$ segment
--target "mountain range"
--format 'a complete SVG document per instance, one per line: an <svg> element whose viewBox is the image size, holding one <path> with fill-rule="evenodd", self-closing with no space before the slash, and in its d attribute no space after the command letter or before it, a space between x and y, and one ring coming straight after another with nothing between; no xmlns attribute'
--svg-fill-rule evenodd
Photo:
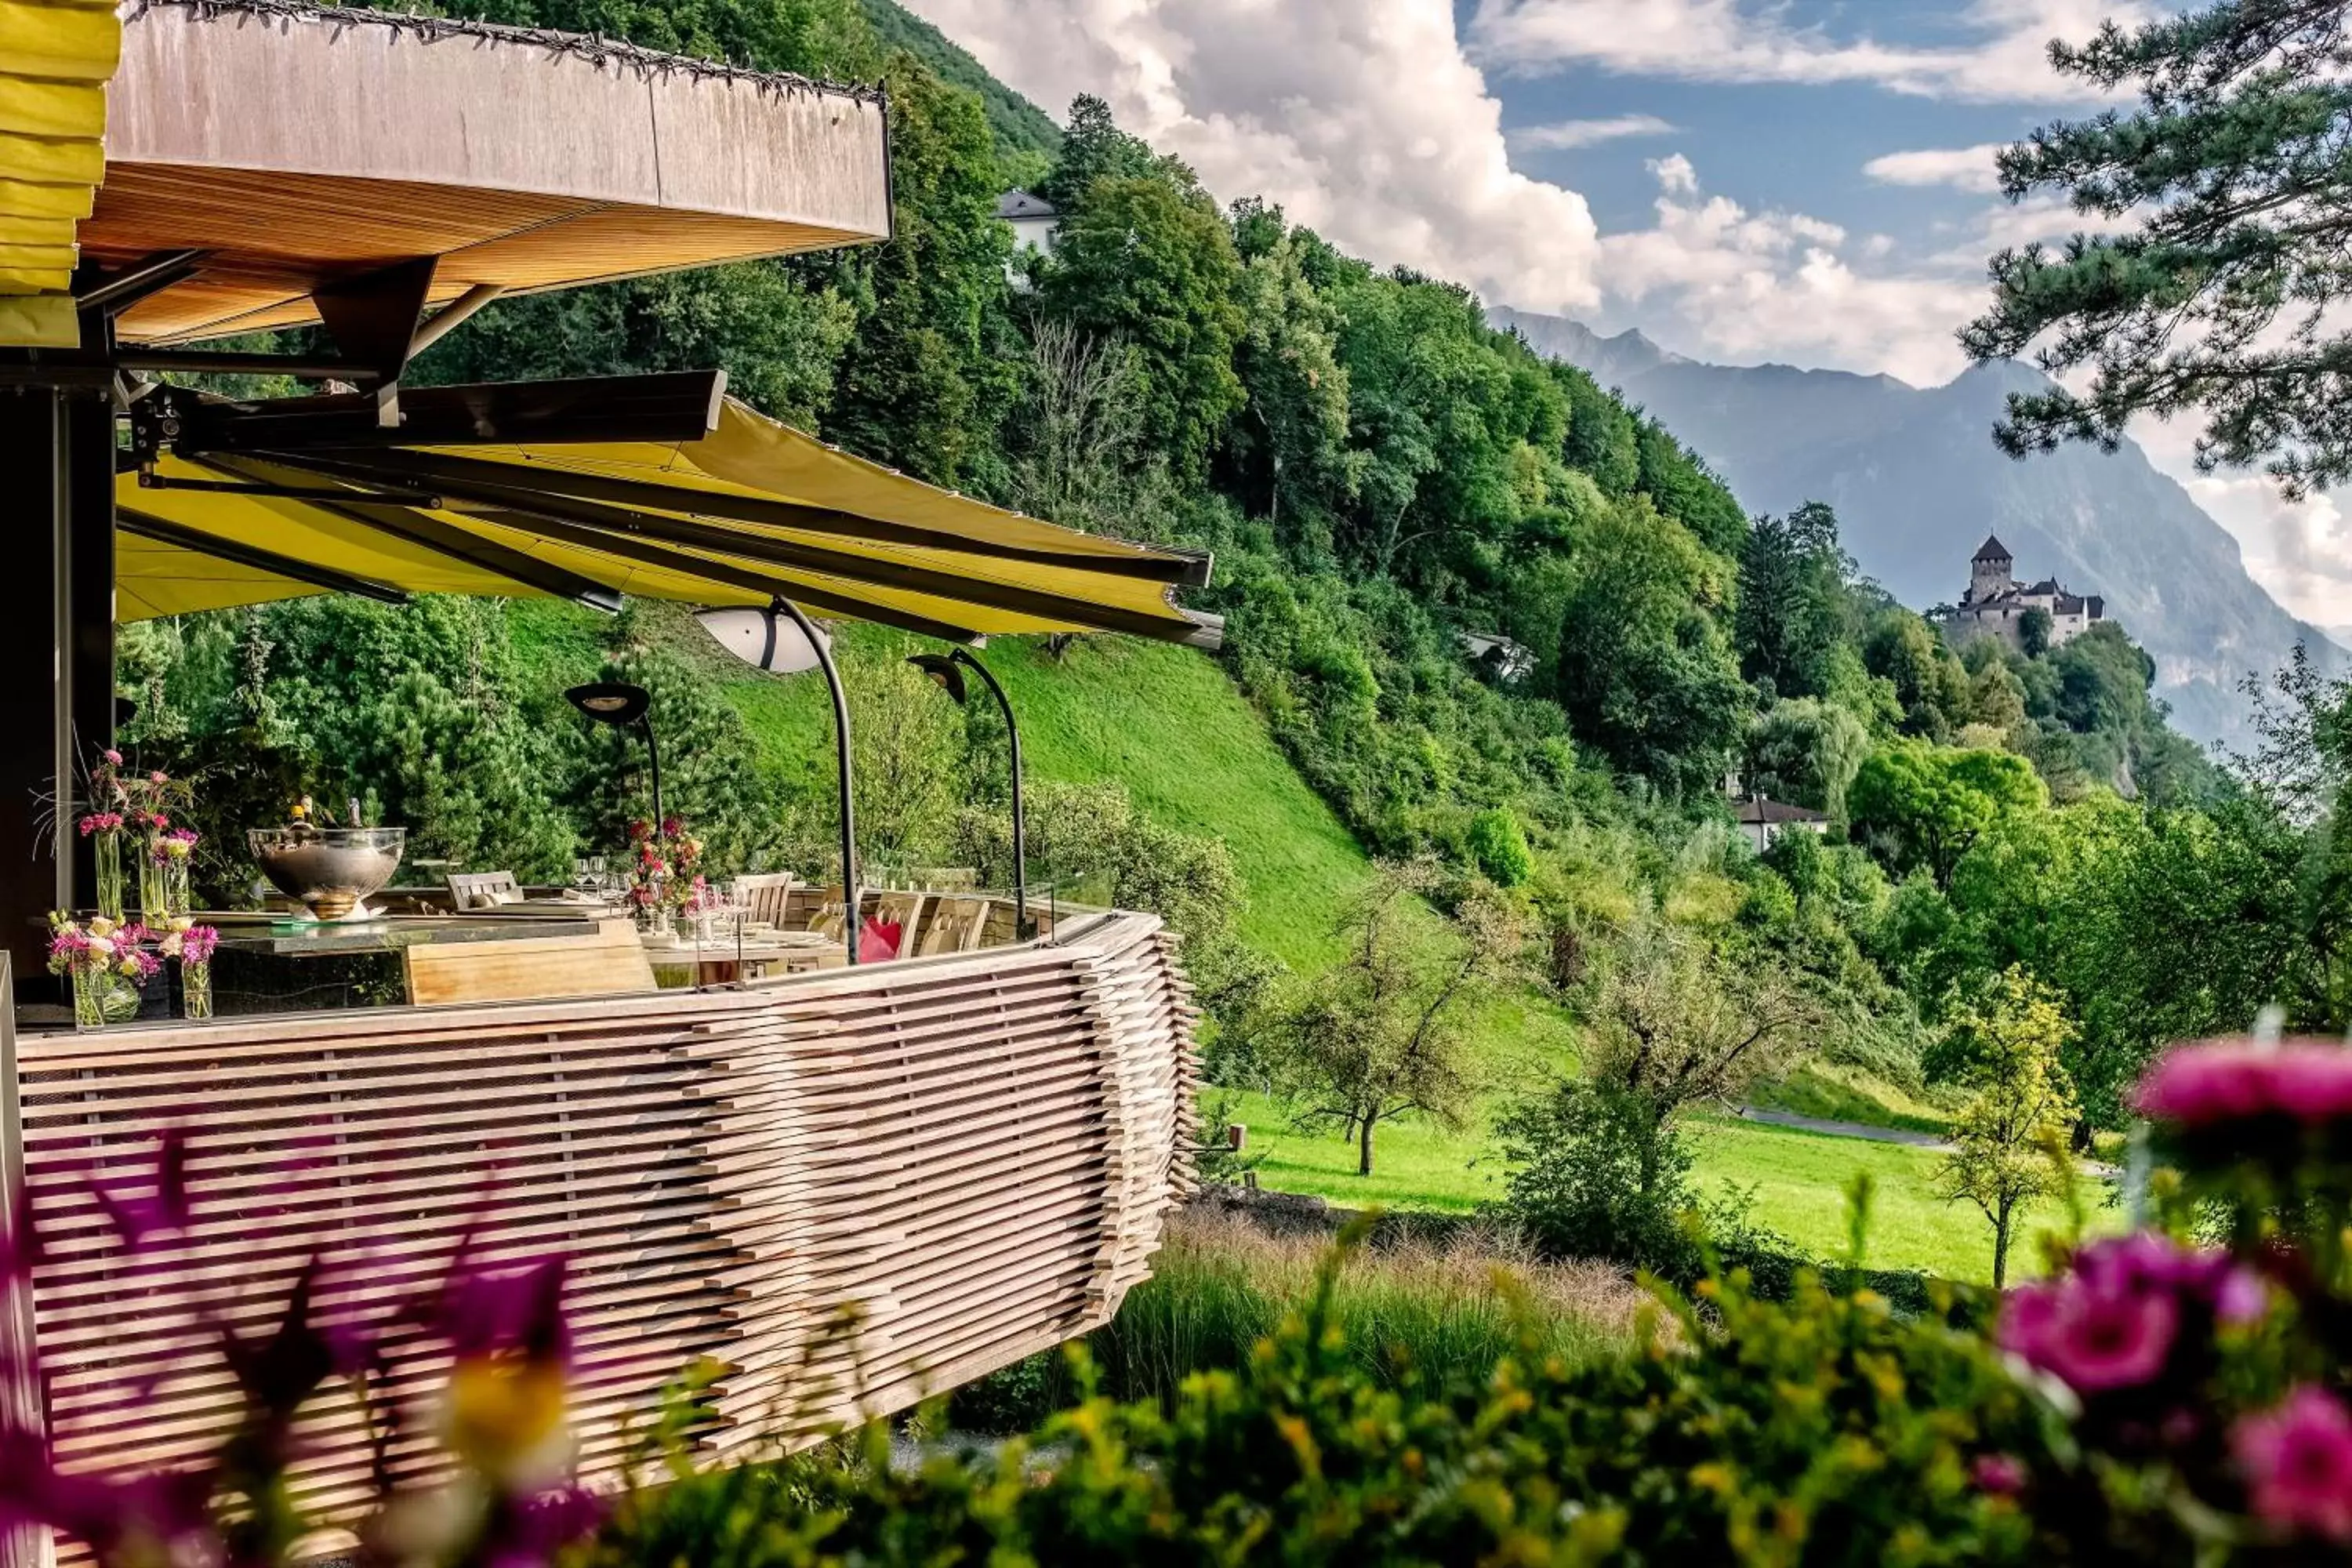
<svg viewBox="0 0 2352 1568"><path fill-rule="evenodd" d="M1655 416L1715 468L1751 513L1780 513L1813 500L1834 507L1845 545L1863 569L1902 602L1920 608L1957 599L1968 582L1969 556L1992 533L2013 552L2021 578L2055 577L2077 593L2095 594L2157 663L2156 694L2171 706L2174 726L2202 742L2241 739L2247 709L2237 685L2249 672L2273 670L2304 641L2331 671L2352 662L2322 631L2289 615L2246 572L2236 540L2128 440L2112 455L2081 444L2018 462L2000 454L1990 437L2009 393L2049 384L2037 371L2011 362L1975 365L1942 386L1919 388L1884 374L1706 363L1666 352L1636 331L1605 338L1570 319L1497 308L1488 313L1496 327L1519 332L1536 351L1577 364Z"/></svg>

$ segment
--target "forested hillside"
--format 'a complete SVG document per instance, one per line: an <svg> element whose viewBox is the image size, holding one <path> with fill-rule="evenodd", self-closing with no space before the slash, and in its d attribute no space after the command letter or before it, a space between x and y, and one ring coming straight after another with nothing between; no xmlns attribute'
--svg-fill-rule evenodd
<svg viewBox="0 0 2352 1568"><path fill-rule="evenodd" d="M2054 575L2082 593L2094 593L2158 661L2157 693L2173 708L2177 726L2201 739L2244 742L2248 710L2238 688L2248 672L2275 669L2300 642L2328 672L2344 668L2343 651L2273 602L2245 570L2236 541L2126 438L2112 454L2081 444L2020 462L2000 452L1990 434L2010 392L2044 389L2048 378L2015 362L1979 364L1943 386L1917 388L1889 377L1778 365L1726 366L1670 355L1635 331L1605 340L1566 319L1498 309L1490 317L1649 409L1705 451L1751 510L1780 510L1814 499L1835 505L1847 523L1848 543L1864 569L1906 603L1921 607L1955 598L1966 581L1966 556L1988 532L2002 538L2032 580Z"/></svg>
<svg viewBox="0 0 2352 1568"><path fill-rule="evenodd" d="M1543 1060L1559 1118L1514 1137L1632 1149L1643 1213L1669 1215L1685 1113L1812 1061L1833 1061L1919 1092L1975 1093L1990 1011L2020 985L2060 1009L2085 1127L2118 1117L2117 1089L2163 1040L2242 1026L2273 1001L2298 1026L2345 1028L2352 859L2326 833L2349 763L2345 689L2303 671L2256 719L2264 754L2223 771L2171 731L2149 700L2150 660L2115 626L2030 658L1981 642L1958 650L1857 574L1824 505L1753 518L1673 431L1489 323L1464 288L1352 258L1246 193L1214 193L1081 98L1052 153L1014 97L942 78L940 43L853 0L499 0L487 14L889 86L897 237L868 248L500 301L429 351L419 371L446 381L721 364L738 395L865 455L1074 527L1213 550L1216 583L1187 602L1228 617L1223 667L1296 771L1360 847L1391 868L1356 890L1269 883L1269 867L1329 865L1334 850L1267 841L1300 823L1220 708L1169 671L1177 651L993 649L1063 757L1096 757L1125 785L1041 789L1032 829L1045 860L1110 868L1120 900L1170 912L1212 1010L1213 1073L1286 1092L1304 1121L1349 1134L1370 1167L1380 1129L1401 1116L1478 1126L1497 1103L1496 1000L1538 992L1577 1022L1577 1044ZM596 664L648 682L678 762L669 797L709 840L715 864L826 870L832 807L821 770L792 766L793 700L730 679L659 615L596 626L536 606L314 601L163 626L127 643L125 679L145 698L137 741L194 772L232 755L271 788L371 795L430 850L545 875L580 847L618 843L634 752L571 719L555 694ZM882 639L853 658L864 852L880 868L955 864L1006 873L1002 737L941 701ZM992 206L1024 159L1065 217L1055 256L1015 258ZM1724 799L1729 773L1827 819L1757 853ZM1640 1253L1615 1215L1562 1245ZM1152 686L1132 735L1104 721L1128 681ZM1464 634L1507 639L1495 658L1473 659Z"/></svg>

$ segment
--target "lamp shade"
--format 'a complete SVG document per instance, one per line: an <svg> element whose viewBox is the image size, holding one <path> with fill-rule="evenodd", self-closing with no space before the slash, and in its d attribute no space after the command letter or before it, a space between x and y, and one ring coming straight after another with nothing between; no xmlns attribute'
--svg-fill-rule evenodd
<svg viewBox="0 0 2352 1568"><path fill-rule="evenodd" d="M629 725L642 718L650 707L650 695L644 688L627 683L596 683L568 689L565 699L583 714L596 721L616 725Z"/></svg>
<svg viewBox="0 0 2352 1568"><path fill-rule="evenodd" d="M790 617L772 610L748 608L723 608L702 611L695 617L713 638L745 663L776 674L802 673L819 666L818 651ZM829 653L830 638L821 630L815 636Z"/></svg>

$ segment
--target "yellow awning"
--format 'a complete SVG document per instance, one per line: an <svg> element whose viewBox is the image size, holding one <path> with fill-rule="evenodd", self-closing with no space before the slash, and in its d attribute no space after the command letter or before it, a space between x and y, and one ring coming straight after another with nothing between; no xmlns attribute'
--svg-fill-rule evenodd
<svg viewBox="0 0 2352 1568"><path fill-rule="evenodd" d="M107 83L116 69L121 49L121 25L110 0L0 0L0 346L55 348L78 347L80 333L69 286L77 258L77 225L92 212L93 194L102 176Z"/></svg>
<svg viewBox="0 0 2352 1568"><path fill-rule="evenodd" d="M782 595L817 615L866 619L959 641L991 635L1111 630L1213 647L1218 623L1176 606L1173 587L1206 580L1206 558L1079 533L944 491L835 449L728 399L712 431L698 441L542 446L391 447L161 458L152 486L128 473L117 479L124 546L118 557L118 616L126 620L295 596L335 587L499 595L552 595L610 604L623 594L708 605L763 605ZM194 484L297 492L260 494Z"/></svg>

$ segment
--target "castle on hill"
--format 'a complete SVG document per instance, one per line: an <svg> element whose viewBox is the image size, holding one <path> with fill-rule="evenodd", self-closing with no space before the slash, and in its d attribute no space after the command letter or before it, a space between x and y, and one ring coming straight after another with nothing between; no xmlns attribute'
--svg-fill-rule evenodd
<svg viewBox="0 0 2352 1568"><path fill-rule="evenodd" d="M1944 619L1945 629L1957 641L1971 636L1993 636L2023 649L2022 624L2029 612L2037 610L2048 617L2047 647L2057 648L2105 619L2104 601L2099 595L2076 595L2053 577L2024 584L2013 578L2014 558L1996 536L1989 536L1971 561L1970 584L1957 606Z"/></svg>

